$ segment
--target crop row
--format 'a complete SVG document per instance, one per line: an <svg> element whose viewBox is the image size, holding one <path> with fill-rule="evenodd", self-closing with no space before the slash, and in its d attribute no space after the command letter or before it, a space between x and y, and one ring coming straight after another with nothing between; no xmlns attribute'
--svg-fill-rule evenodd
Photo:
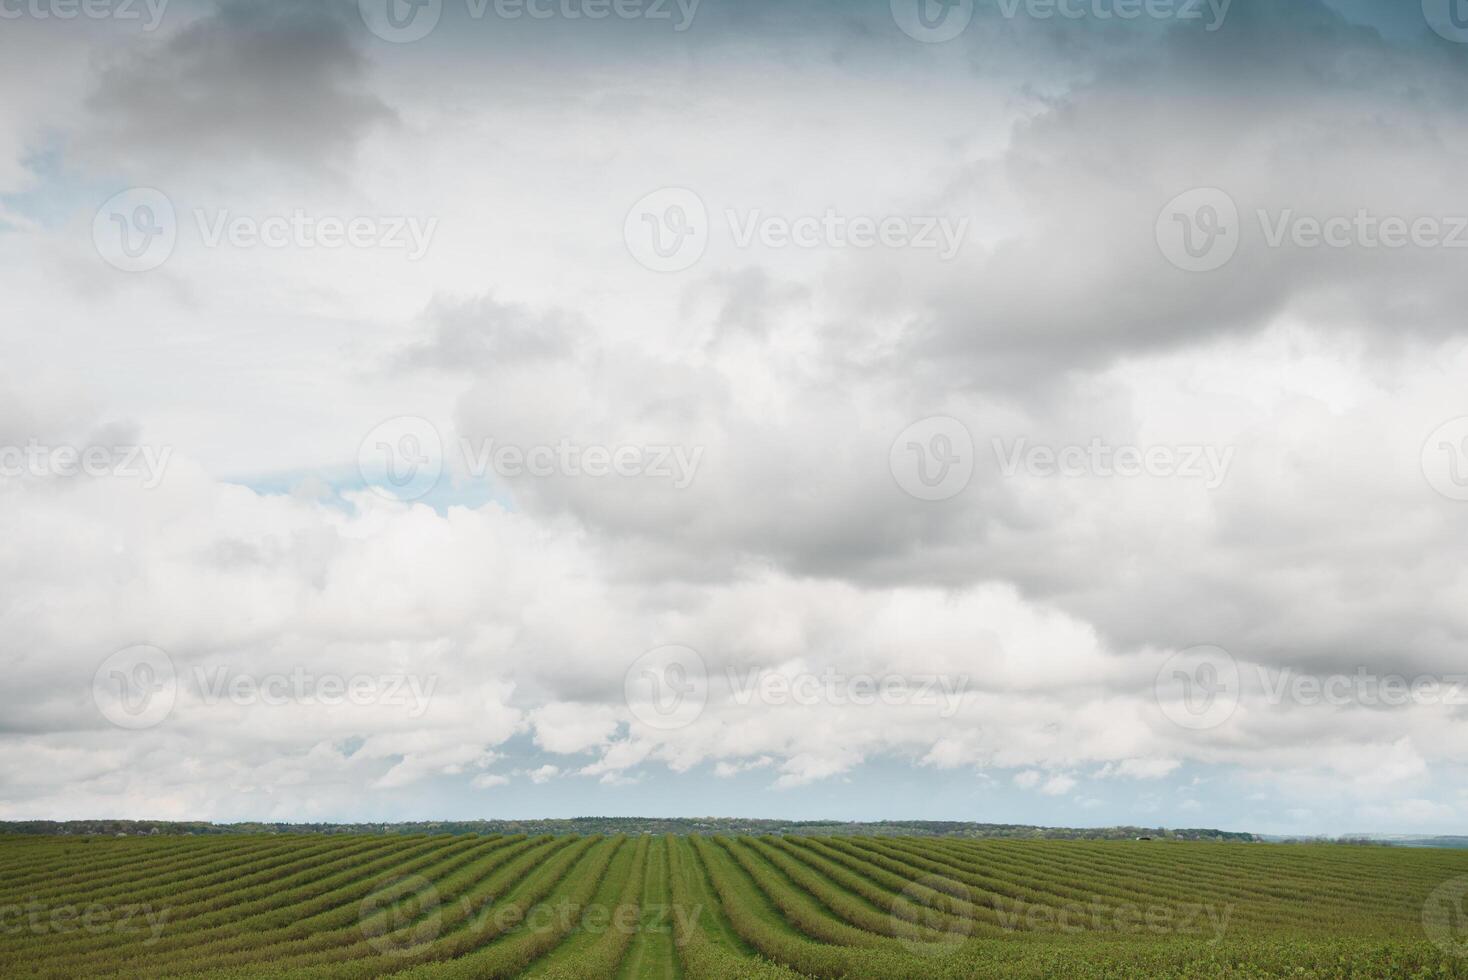
<svg viewBox="0 0 1468 980"><path fill-rule="evenodd" d="M519 976L550 980L677 975L715 980L791 980L796 977L952 980L976 976L1175 977L1468 977L1468 947L1425 934L1421 916L1429 895L1443 883L1468 878L1468 854L1375 848L1186 844L1166 842L1025 842L879 837L561 837L260 835L251 837L73 841L0 840L0 976L328 980L459 980Z"/></svg>

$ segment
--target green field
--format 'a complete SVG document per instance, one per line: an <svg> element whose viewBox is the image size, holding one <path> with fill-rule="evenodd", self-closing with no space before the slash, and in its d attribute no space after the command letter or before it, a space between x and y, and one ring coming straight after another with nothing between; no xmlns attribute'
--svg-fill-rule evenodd
<svg viewBox="0 0 1468 980"><path fill-rule="evenodd" d="M1030 841L879 837L612 837L359 834L96 838L0 837L0 977L341 977L737 978L752 977L1468 977L1468 930L1459 918L1468 884L1468 852L1451 850L1145 841Z"/></svg>

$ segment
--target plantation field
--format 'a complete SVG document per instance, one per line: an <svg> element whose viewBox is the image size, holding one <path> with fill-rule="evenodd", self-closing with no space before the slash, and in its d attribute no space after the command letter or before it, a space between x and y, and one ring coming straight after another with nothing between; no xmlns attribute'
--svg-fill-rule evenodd
<svg viewBox="0 0 1468 980"><path fill-rule="evenodd" d="M119 838L0 837L0 977L249 977L558 978L1361 977L1468 977L1468 922L1459 919L1468 885L1468 851L1365 847L1118 841L1031 841L851 837L612 837L353 834Z"/></svg>

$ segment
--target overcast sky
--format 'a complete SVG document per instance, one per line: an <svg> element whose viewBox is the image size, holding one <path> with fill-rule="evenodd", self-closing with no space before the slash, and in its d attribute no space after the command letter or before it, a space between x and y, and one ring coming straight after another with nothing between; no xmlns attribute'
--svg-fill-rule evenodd
<svg viewBox="0 0 1468 980"><path fill-rule="evenodd" d="M1468 825L1468 339L1467 16L1436 0L483 0L321 2L0 0L0 651L9 693L0 717L0 818L395 819L661 814L1206 826L1281 833L1460 832Z"/></svg>

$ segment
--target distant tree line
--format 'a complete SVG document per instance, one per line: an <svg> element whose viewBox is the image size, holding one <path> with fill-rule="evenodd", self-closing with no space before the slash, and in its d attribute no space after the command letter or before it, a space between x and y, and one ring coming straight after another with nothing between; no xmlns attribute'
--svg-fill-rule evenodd
<svg viewBox="0 0 1468 980"><path fill-rule="evenodd" d="M875 822L797 821L727 818L584 817L554 820L490 820L363 823L287 823L253 822L230 823L120 820L38 821L0 822L0 834L67 836L144 836L157 834L188 835L258 833L325 834L395 833L400 834L623 834L707 834L815 836L868 835L1055 840L1162 840L1253 842L1262 839L1253 834L1204 829L1141 828L1129 826L1098 828L1057 828L1025 825L943 821L887 821Z"/></svg>

